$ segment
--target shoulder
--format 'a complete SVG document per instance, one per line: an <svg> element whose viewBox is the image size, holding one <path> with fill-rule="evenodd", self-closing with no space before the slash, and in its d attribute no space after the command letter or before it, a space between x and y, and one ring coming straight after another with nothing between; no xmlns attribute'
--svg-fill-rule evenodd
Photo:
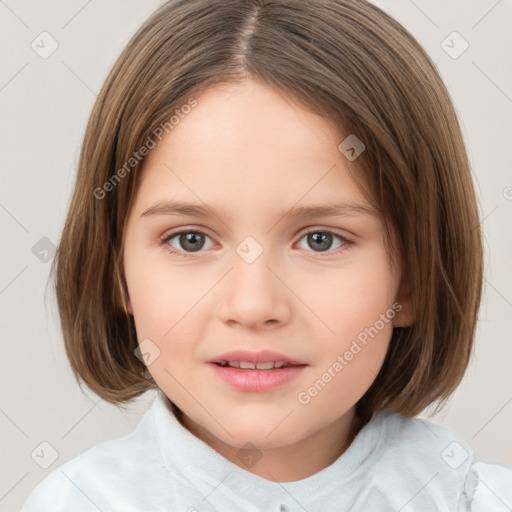
<svg viewBox="0 0 512 512"><path fill-rule="evenodd" d="M75 512L104 511L111 510L112 503L119 505L126 504L123 510L132 510L136 489L136 485L129 486L130 481L135 484L137 475L150 470L160 456L159 451L155 448L152 433L152 419L148 412L142 417L134 431L124 436L99 443L62 464L45 477L31 492L24 504L21 512L62 512L71 510Z"/></svg>
<svg viewBox="0 0 512 512"><path fill-rule="evenodd" d="M452 429L421 418L408 418L396 413L385 412L381 413L384 426L382 457L389 465L399 465L401 474L407 482L416 482L422 494L431 496L435 502L444 501L456 506L453 510L469 512L508 511L512 510L512 468L480 461L471 447L464 438Z"/></svg>
<svg viewBox="0 0 512 512"><path fill-rule="evenodd" d="M476 461L471 467L470 472L466 481L466 491L464 496L466 503L466 508L461 510L475 512L509 512L512 508L512 469L501 465L487 463L480 461Z"/></svg>

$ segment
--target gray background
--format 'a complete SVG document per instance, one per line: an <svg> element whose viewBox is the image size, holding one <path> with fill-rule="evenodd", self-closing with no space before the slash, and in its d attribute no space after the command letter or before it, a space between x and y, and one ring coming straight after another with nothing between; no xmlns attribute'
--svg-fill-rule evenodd
<svg viewBox="0 0 512 512"><path fill-rule="evenodd" d="M54 244L58 242L71 192L81 141L92 105L111 66L135 30L163 2L159 0L65 0L55 1L0 0L0 38L3 56L0 63L1 159L0 221L2 226L0 278L1 345L0 370L0 420L1 436L0 511L18 511L31 489L54 468L99 442L129 433L155 397L150 392L127 412L108 404L89 391L83 395L73 378L65 356L53 293L44 294ZM461 122L474 171L485 238L486 267L484 296L480 313L475 354L464 380L443 411L430 419L460 432L483 460L512 466L512 385L511 356L512 272L510 261L512 234L511 114L512 110L511 26L512 4L510 0L435 1L383 0L374 1L408 28L432 56L451 93ZM59 45L55 52L43 59L40 53L51 49L52 39L39 35L46 30ZM464 42L452 34L456 30L470 46L461 54ZM57 458L52 462L52 449L40 443L49 442Z"/></svg>

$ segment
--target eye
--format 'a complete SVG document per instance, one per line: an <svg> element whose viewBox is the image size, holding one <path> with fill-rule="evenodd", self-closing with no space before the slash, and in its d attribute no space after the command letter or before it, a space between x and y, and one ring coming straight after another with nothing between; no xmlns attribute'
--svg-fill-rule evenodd
<svg viewBox="0 0 512 512"><path fill-rule="evenodd" d="M212 239L201 230L186 230L176 231L166 234L161 240L161 244L165 246L167 251L172 254L182 257L192 256L193 254L202 250L211 248L204 243L206 239L210 240ZM313 252L322 253L327 251L330 255L339 253L347 249L352 243L351 241L331 230L325 229L313 229L304 234L299 241L306 239L306 243L313 248ZM335 249L339 249L341 246L341 250L335 251L330 250L336 238L339 242Z"/></svg>
<svg viewBox="0 0 512 512"><path fill-rule="evenodd" d="M206 234L200 231L192 230L184 230L175 232L165 235L161 242L171 254L173 254L186 257L188 252L199 252L205 245L205 239L207 238L211 240ZM171 242L174 238L177 241Z"/></svg>
<svg viewBox="0 0 512 512"><path fill-rule="evenodd" d="M351 241L333 231L324 229L314 229L309 231L302 236L301 240L306 239L306 243L311 247L314 248L314 252L329 252L329 255L339 253L347 249L352 243ZM334 238L337 239L342 243L333 248L336 249L342 247L341 251L328 251L332 248Z"/></svg>

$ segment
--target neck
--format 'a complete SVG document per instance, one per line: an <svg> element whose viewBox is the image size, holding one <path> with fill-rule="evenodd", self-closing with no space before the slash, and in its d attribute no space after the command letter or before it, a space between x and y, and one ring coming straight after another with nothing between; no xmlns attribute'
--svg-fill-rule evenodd
<svg viewBox="0 0 512 512"><path fill-rule="evenodd" d="M364 424L364 420L357 415L354 406L337 420L311 435L293 444L269 449L244 450L242 458L240 454L240 448L226 444L203 427L192 420L173 404L173 411L183 427L231 462L256 475L271 481L282 482L297 481L313 475L326 468L336 461L348 448ZM245 461L257 460L254 465Z"/></svg>

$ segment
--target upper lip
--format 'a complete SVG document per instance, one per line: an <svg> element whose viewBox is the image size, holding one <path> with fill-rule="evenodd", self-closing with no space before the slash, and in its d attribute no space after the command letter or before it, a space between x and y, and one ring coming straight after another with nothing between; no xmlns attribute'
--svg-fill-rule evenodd
<svg viewBox="0 0 512 512"><path fill-rule="evenodd" d="M234 350L236 351L227 352L213 358L208 362L213 363L220 363L223 361L243 361L256 363L273 362L282 362L294 365L303 365L308 364L301 361L294 359L282 354L269 350L252 351L244 350Z"/></svg>

